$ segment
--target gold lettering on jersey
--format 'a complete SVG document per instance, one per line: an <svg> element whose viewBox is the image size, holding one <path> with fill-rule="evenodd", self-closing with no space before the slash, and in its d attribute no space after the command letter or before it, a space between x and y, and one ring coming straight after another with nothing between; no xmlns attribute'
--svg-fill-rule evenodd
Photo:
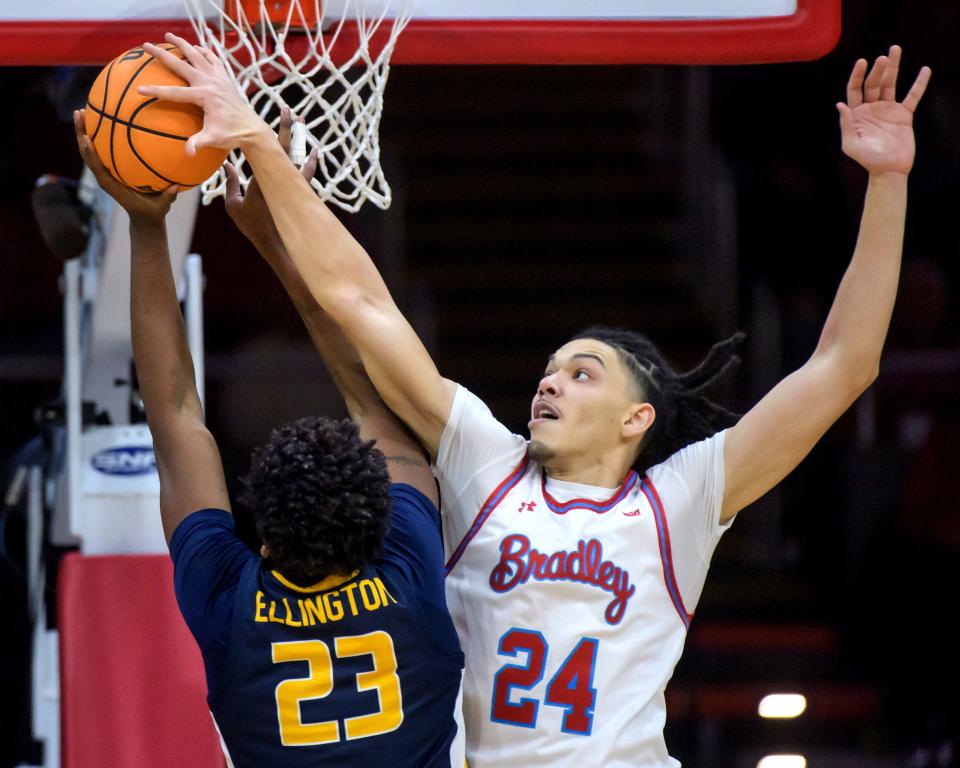
<svg viewBox="0 0 960 768"><path fill-rule="evenodd" d="M395 604L397 603L396 599L387 591L385 586L378 576L374 579L383 605L386 605L389 601Z"/></svg>
<svg viewBox="0 0 960 768"><path fill-rule="evenodd" d="M276 608L277 606L275 601L271 601L269 605L269 621L279 623L285 623L284 619L276 617Z"/></svg>
<svg viewBox="0 0 960 768"><path fill-rule="evenodd" d="M283 598L282 601L285 608L285 614L287 618L285 623L289 626L298 627L303 626L302 619L298 622L293 621L288 598Z"/></svg>
<svg viewBox="0 0 960 768"><path fill-rule="evenodd" d="M324 624L327 622L327 616L323 609L322 602L319 596L314 598L307 598L303 600L306 607L306 611L304 615L308 626L312 626L318 622Z"/></svg>
<svg viewBox="0 0 960 768"><path fill-rule="evenodd" d="M323 605L328 617L332 621L339 621L344 617L343 604L339 597L340 593L339 589L334 591L323 594L322 599Z"/></svg>
<svg viewBox="0 0 960 768"><path fill-rule="evenodd" d="M346 593L349 602L351 613L354 616L358 615L357 608L353 593L357 586L355 582L344 587L342 591Z"/></svg>
<svg viewBox="0 0 960 768"><path fill-rule="evenodd" d="M256 594L255 605L256 603L255 612L255 622L266 622L268 621L267 617L263 615L263 611L266 607L264 600L264 595L262 591L258 591Z"/></svg>
<svg viewBox="0 0 960 768"><path fill-rule="evenodd" d="M330 622L337 622L348 616L358 616L362 612L373 612L397 603L378 576L371 579L362 579L338 589L297 599L292 606L290 598L283 597L278 600L268 600L262 591L256 591L255 600L254 621L260 623L275 622L291 627L309 627Z"/></svg>
<svg viewBox="0 0 960 768"><path fill-rule="evenodd" d="M365 580L359 584L361 597L364 607L368 611L372 611L376 610L381 606L380 595L374 584L367 580Z"/></svg>

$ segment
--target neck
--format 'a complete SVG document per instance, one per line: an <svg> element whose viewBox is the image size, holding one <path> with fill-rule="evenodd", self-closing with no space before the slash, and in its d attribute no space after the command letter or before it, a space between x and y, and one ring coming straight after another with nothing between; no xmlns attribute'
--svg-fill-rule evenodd
<svg viewBox="0 0 960 768"><path fill-rule="evenodd" d="M615 488L621 484L630 470L631 464L620 461L604 461L598 458L588 462L572 460L566 461L554 458L542 464L544 470L549 478L553 479L605 488Z"/></svg>

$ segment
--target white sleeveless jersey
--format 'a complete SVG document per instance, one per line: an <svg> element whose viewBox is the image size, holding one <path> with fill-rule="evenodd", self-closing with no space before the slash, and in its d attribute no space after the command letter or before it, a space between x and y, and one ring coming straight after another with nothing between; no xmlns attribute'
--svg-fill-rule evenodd
<svg viewBox="0 0 960 768"><path fill-rule="evenodd" d="M527 457L525 440L497 423L483 403L461 386L442 438L436 468L444 511L444 534L447 551L447 600L465 652L464 699L468 764L473 768L549 766L578 768L679 765L668 755L662 732L666 717L664 691L680 655L713 550L726 527L718 524L723 491L723 433L684 449L640 477L632 471L616 490L548 480L539 465Z"/></svg>

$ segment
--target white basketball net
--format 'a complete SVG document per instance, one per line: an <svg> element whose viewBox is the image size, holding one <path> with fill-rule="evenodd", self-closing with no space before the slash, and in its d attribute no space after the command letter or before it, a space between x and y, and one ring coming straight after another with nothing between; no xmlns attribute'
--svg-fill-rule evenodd
<svg viewBox="0 0 960 768"><path fill-rule="evenodd" d="M391 204L391 192L380 165L379 127L390 60L397 39L412 15L413 0L340 0L336 4L317 0L290 0L285 24L260 23L268 17L265 4L278 5L277 0L259 0L260 18L248 18L240 7L236 20L225 13L222 0L184 0L199 42L219 55L254 109L276 129L280 121L279 109L285 104L306 121L306 152L315 147L318 153L318 172L311 183L322 199L354 213L368 200L384 210ZM201 186L204 205L226 192L226 174L222 168ZM236 150L229 155L245 188L253 176L242 153ZM375 59L369 42L382 29L383 46ZM319 24L306 30L304 8L319 20ZM287 50L284 42L297 37L297 59ZM334 62L330 53L337 47L340 63Z"/></svg>

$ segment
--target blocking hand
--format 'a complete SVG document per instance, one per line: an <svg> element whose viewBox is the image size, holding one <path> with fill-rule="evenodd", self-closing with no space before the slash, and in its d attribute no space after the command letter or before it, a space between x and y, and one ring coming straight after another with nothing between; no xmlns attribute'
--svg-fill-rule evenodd
<svg viewBox="0 0 960 768"><path fill-rule="evenodd" d="M139 93L165 100L194 104L204 111L203 129L189 138L185 146L186 155L193 156L202 148L210 146L226 149L241 147L246 140L269 128L250 106L240 92L220 59L209 49L191 44L176 35L167 32L165 39L179 48L186 59L180 59L168 51L149 43L143 45L144 50L167 66L172 72L186 81L189 86L138 86Z"/></svg>
<svg viewBox="0 0 960 768"><path fill-rule="evenodd" d="M262 250L282 246L282 242L262 193L255 177L251 181L243 193L236 167L228 162L225 166L227 177L227 186L225 202L225 209L240 231L255 245ZM289 109L284 107L281 114L279 140L285 152L289 153L294 119ZM315 174L317 166L317 154L313 150L301 170L302 175L309 181Z"/></svg>

